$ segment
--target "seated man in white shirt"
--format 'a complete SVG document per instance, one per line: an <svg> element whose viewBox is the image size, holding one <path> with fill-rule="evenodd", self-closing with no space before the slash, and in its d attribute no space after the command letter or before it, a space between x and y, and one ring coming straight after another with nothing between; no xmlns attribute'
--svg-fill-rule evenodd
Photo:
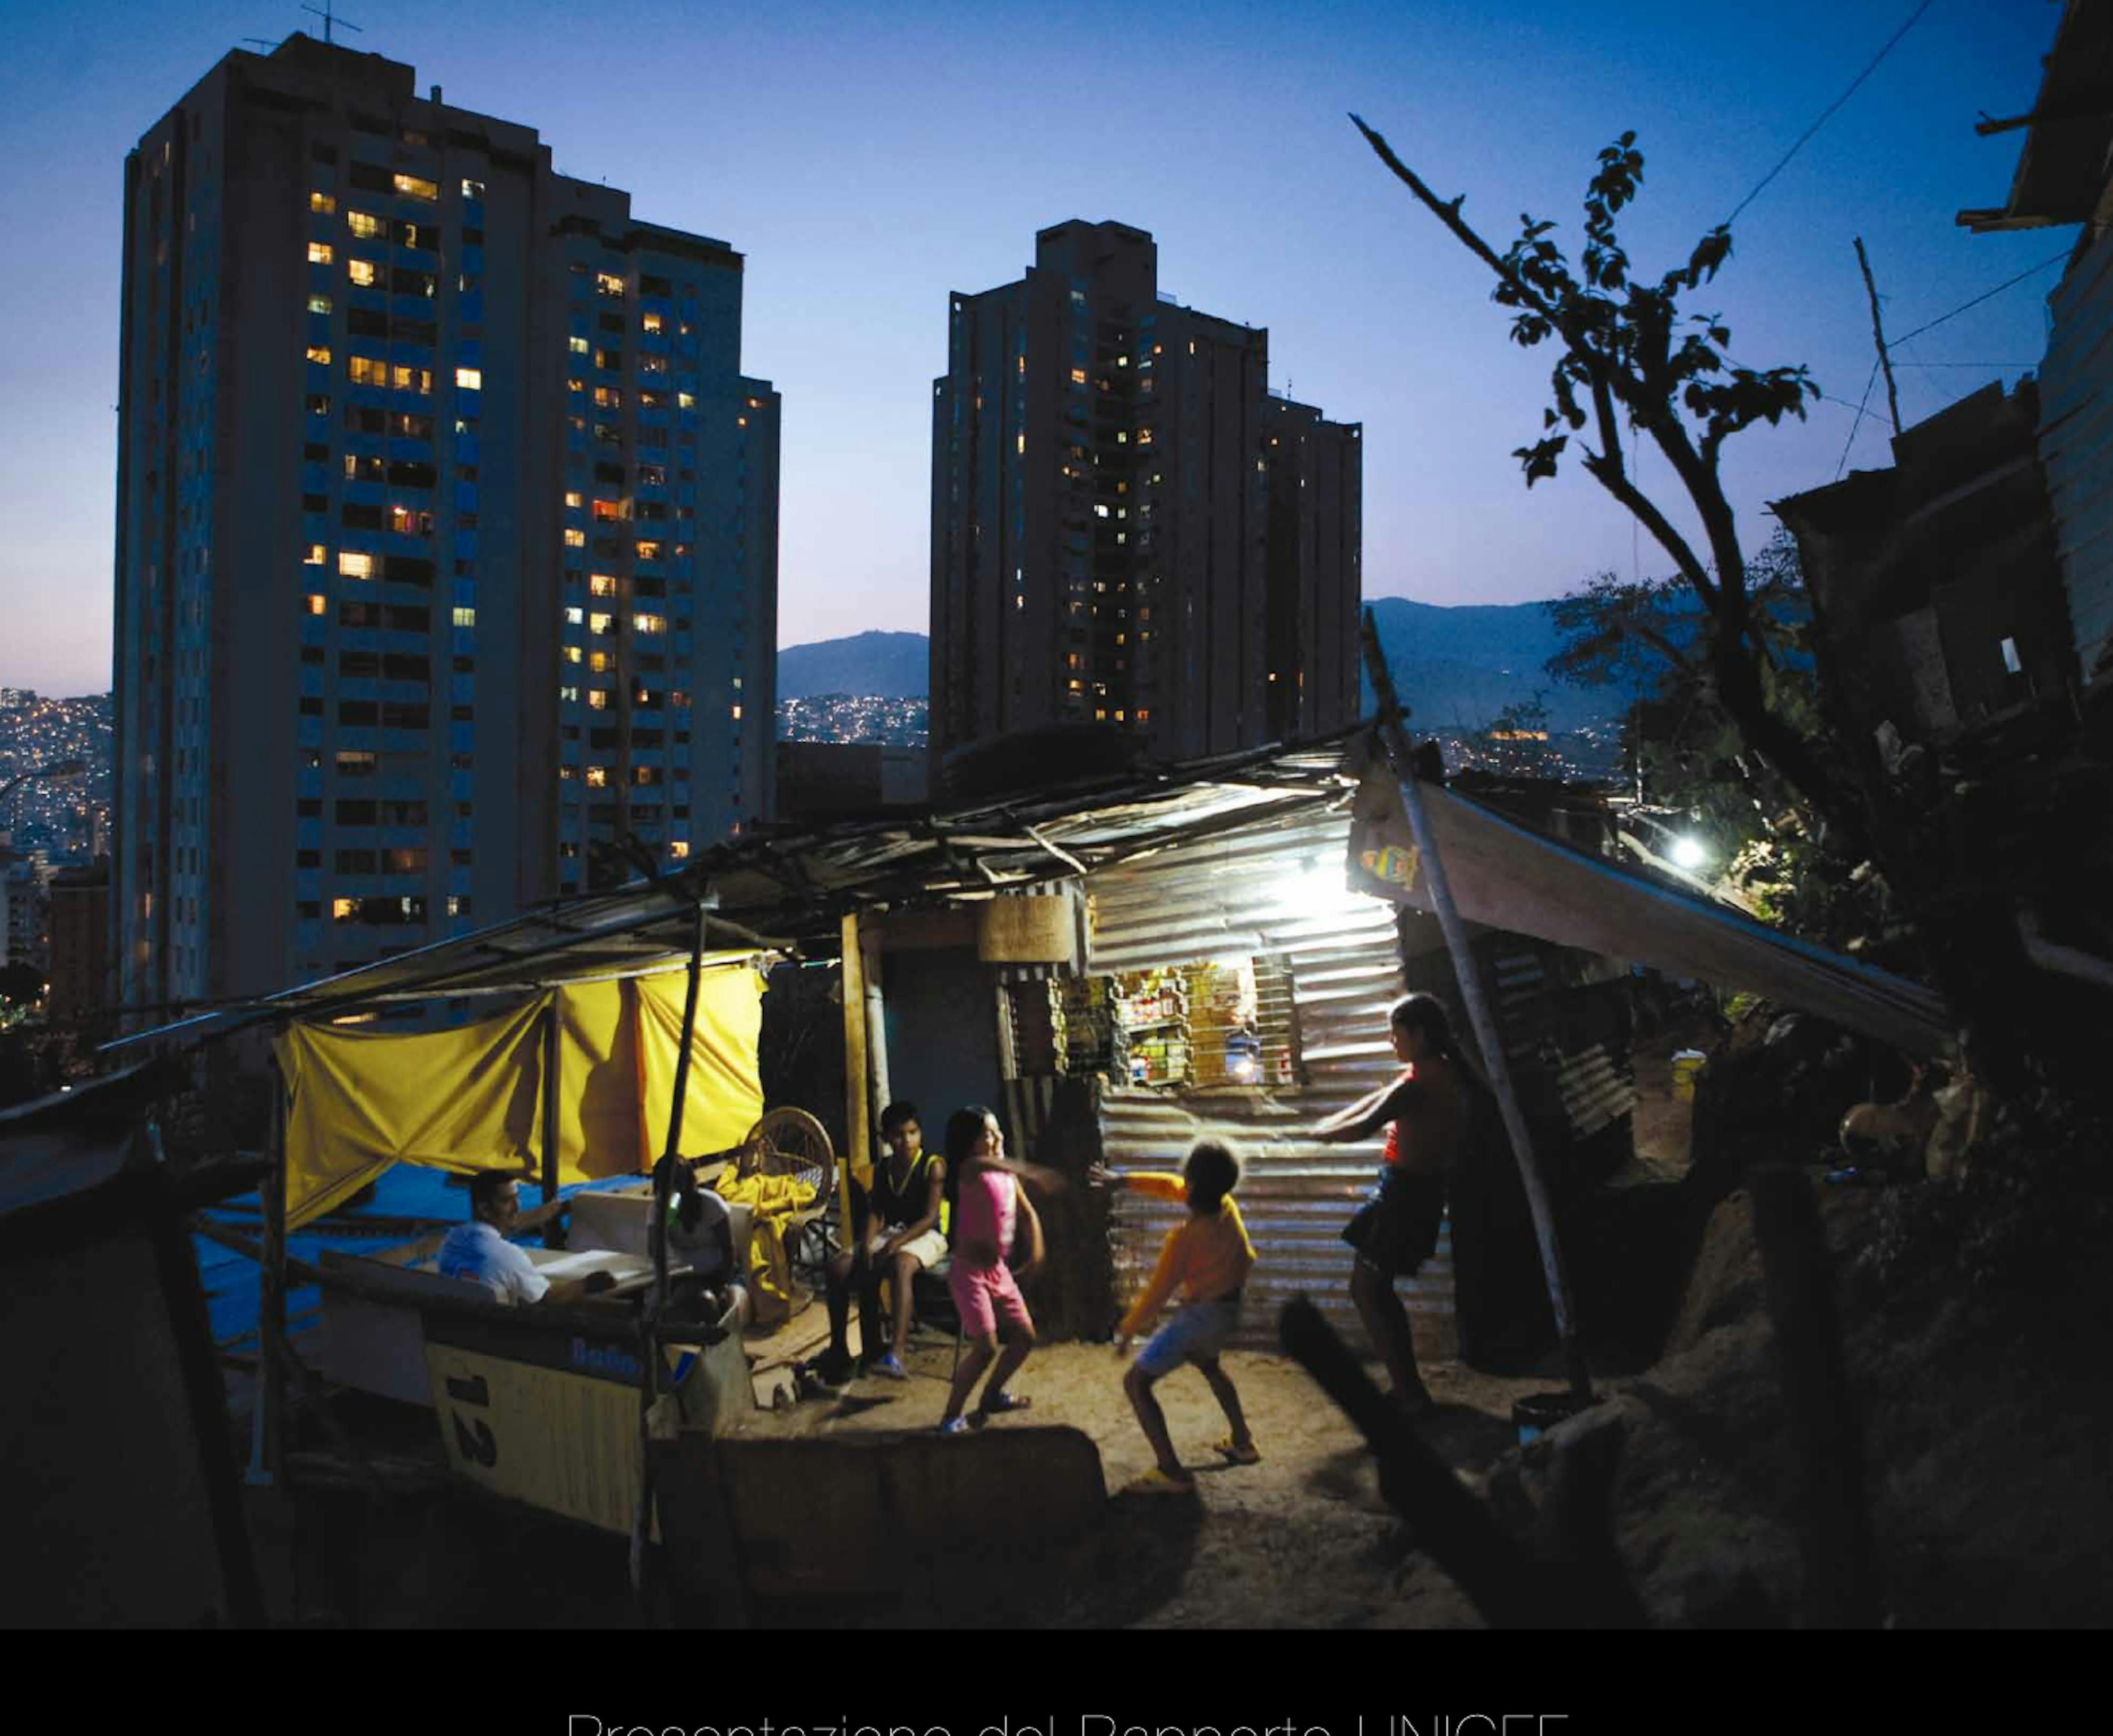
<svg viewBox="0 0 2113 1736"><path fill-rule="evenodd" d="M593 1272L577 1281L554 1282L541 1275L526 1252L506 1239L520 1217L518 1181L513 1176L498 1172L481 1172L472 1177L469 1188L472 1222L450 1231L440 1246L437 1264L440 1275L481 1283L499 1301L516 1304L569 1300L609 1288L614 1281L605 1272Z"/></svg>

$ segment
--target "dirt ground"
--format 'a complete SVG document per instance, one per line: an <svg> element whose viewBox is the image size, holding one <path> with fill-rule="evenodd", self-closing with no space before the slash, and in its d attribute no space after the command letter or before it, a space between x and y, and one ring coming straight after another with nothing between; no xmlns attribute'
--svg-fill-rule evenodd
<svg viewBox="0 0 2113 1736"><path fill-rule="evenodd" d="M1110 1346L1071 1343L1038 1349L1011 1386L1032 1402L1031 1421L1078 1427L1096 1442L1113 1503L1106 1533L1063 1568L1070 1590L1038 1601L1037 1625L1190 1627L1463 1625L1476 1622L1466 1599L1415 1551L1404 1526L1379 1495L1376 1474L1360 1436L1297 1364L1284 1356L1234 1351L1225 1358L1264 1459L1256 1466L1231 1466L1210 1449L1226 1432L1222 1414L1193 1370L1180 1370L1157 1387L1176 1449L1198 1478L1194 1500L1124 1492L1153 1462L1120 1384L1125 1365ZM952 1341L929 1333L911 1341L909 1382L869 1378L847 1388L840 1398L816 1397L756 1416L745 1432L783 1434L931 1427L943 1413ZM1510 1407L1519 1396L1549 1388L1548 1380L1490 1377L1456 1364L1425 1371L1440 1408L1426 1436L1449 1461L1477 1481L1517 1444Z"/></svg>

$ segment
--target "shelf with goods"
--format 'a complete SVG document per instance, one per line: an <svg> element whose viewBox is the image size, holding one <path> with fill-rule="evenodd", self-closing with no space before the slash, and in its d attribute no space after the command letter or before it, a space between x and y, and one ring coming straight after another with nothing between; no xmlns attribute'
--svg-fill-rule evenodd
<svg viewBox="0 0 2113 1736"><path fill-rule="evenodd" d="M1188 1021L1189 1005L1187 984L1180 970L1168 968L1115 977L1111 984L1112 1026L1126 1049L1125 1074L1132 1085L1163 1086L1188 1084L1193 1077Z"/></svg>

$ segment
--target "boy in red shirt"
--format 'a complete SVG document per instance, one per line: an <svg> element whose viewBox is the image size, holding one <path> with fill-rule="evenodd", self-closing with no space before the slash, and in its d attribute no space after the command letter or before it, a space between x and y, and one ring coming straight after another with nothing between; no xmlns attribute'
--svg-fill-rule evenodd
<svg viewBox="0 0 2113 1736"><path fill-rule="evenodd" d="M1152 1386L1185 1362L1196 1365L1223 1409L1232 1432L1216 1449L1237 1464L1253 1464L1260 1460L1233 1382L1221 1364L1220 1354L1237 1324L1244 1287L1256 1257L1232 1194L1239 1177L1239 1161L1227 1144L1204 1139L1193 1145L1180 1176L1143 1172L1120 1177L1098 1165L1091 1175L1097 1185L1119 1185L1154 1198L1184 1200L1191 1216L1168 1235L1157 1269L1117 1329L1117 1354L1125 1353L1133 1337L1148 1328L1178 1287L1184 1300L1174 1318L1152 1336L1125 1377L1124 1387L1157 1460L1157 1468L1131 1487L1136 1493L1193 1494L1196 1484L1175 1454Z"/></svg>

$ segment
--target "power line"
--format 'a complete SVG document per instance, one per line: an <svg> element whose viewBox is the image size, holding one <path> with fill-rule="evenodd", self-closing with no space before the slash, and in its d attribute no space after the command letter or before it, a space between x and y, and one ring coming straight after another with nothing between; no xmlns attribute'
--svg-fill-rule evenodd
<svg viewBox="0 0 2113 1736"><path fill-rule="evenodd" d="M1866 387L1862 406L1859 405L1857 417L1853 422L1837 468L1836 481L1840 479L1845 469L1851 447L1860 428L1879 372L1879 363L1874 359Z"/></svg>
<svg viewBox="0 0 2113 1736"><path fill-rule="evenodd" d="M1892 340L1888 348L1894 348L1928 331L2044 270L2068 258L2072 249L2066 248L2055 254L1934 319Z"/></svg>
<svg viewBox="0 0 2113 1736"><path fill-rule="evenodd" d="M1811 124L1774 167L1760 180L1725 221L1727 229L1788 163L1834 113L1843 106L1934 2L1924 0L1843 93Z"/></svg>

